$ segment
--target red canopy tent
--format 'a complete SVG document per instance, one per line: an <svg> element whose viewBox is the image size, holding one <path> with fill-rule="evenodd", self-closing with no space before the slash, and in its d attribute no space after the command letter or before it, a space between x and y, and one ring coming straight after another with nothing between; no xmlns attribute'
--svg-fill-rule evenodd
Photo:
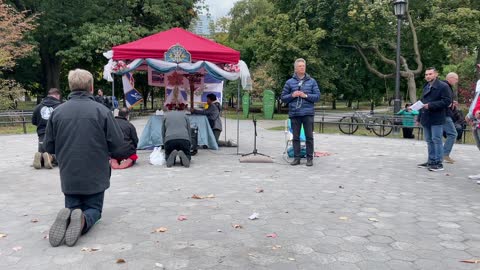
<svg viewBox="0 0 480 270"><path fill-rule="evenodd" d="M197 61L202 60L214 63L233 64L237 64L240 59L240 52L207 39L180 28L175 28L162 32L128 43L113 47L113 60L132 60L141 58L144 59L150 58L159 59L164 59L164 53L174 45L178 44L185 48L191 55L193 61Z"/></svg>

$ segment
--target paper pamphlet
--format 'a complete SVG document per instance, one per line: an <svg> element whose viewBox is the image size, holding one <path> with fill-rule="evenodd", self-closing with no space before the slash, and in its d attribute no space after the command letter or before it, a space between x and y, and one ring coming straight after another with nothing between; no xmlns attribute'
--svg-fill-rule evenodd
<svg viewBox="0 0 480 270"><path fill-rule="evenodd" d="M423 108L424 105L420 100L416 102L411 106L409 107L413 110L417 110L417 111Z"/></svg>

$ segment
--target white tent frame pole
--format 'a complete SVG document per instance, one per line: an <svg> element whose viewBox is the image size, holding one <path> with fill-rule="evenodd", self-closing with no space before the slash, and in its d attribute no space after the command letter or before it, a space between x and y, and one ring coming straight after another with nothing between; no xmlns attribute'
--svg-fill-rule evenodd
<svg viewBox="0 0 480 270"><path fill-rule="evenodd" d="M239 114L240 110L240 80L238 80L237 95L237 106L236 110L237 114L237 155L239 155L239 148L240 144L239 139L239 132L240 118Z"/></svg>

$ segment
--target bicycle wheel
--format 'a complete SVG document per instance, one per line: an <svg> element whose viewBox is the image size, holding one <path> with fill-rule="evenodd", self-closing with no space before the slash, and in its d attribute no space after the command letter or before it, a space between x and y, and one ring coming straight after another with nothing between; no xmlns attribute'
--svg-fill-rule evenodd
<svg viewBox="0 0 480 270"><path fill-rule="evenodd" d="M370 127L375 134L380 137L388 136L392 131L393 129L393 125L392 121L386 118L377 118L372 121L373 123Z"/></svg>
<svg viewBox="0 0 480 270"><path fill-rule="evenodd" d="M338 126L341 132L345 134L351 134L355 133L358 129L358 121L356 118L347 116L346 117L342 117L339 122Z"/></svg>

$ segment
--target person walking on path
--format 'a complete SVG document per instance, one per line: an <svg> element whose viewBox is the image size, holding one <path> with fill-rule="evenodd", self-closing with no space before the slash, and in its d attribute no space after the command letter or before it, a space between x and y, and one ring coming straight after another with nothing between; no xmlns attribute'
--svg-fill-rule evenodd
<svg viewBox="0 0 480 270"><path fill-rule="evenodd" d="M445 82L449 87L452 98L452 102L447 109L445 122L443 126L443 129L446 136L446 139L443 146L443 160L448 163L452 164L456 161L449 157L458 134L457 133L457 129L455 128L455 124L453 120L454 107L456 103L453 88L457 85L458 81L458 76L455 72L451 72L447 74Z"/></svg>
<svg viewBox="0 0 480 270"><path fill-rule="evenodd" d="M48 153L56 155L60 172L61 187L65 201L65 208L60 210L49 232L49 242L53 247L60 246L64 241L67 246L74 246L81 234L86 234L101 217L104 199L104 191L110 187L111 170L109 162L110 153L114 152L124 144L123 133L115 120L111 111L103 105L95 101L93 95L93 77L90 72L80 69L76 69L69 72L68 79L70 90L69 100L54 110L48 121L44 143L45 149Z"/></svg>
<svg viewBox="0 0 480 270"><path fill-rule="evenodd" d="M306 138L306 146L307 166L313 166L313 160L314 144L313 131L315 110L314 105L320 98L320 90L316 81L306 73L306 61L300 57L294 64L294 74L292 78L287 81L281 94L281 98L282 102L288 104L289 112L289 116L293 132L293 139L294 159L291 165L295 166L300 164L301 151L300 142L300 135L302 124L304 129Z"/></svg>
<svg viewBox="0 0 480 270"><path fill-rule="evenodd" d="M425 74L425 78L427 82L424 87L421 98L421 102L424 104L422 110L420 108L419 121L423 127L425 140L426 140L428 149L428 158L427 162L418 165L419 168L427 168L431 171L440 171L444 170L442 161L443 155L443 145L442 141L443 127L446 117L446 111L451 103L452 103L451 92L447 84L437 79L438 73L435 68L431 67L426 69Z"/></svg>

